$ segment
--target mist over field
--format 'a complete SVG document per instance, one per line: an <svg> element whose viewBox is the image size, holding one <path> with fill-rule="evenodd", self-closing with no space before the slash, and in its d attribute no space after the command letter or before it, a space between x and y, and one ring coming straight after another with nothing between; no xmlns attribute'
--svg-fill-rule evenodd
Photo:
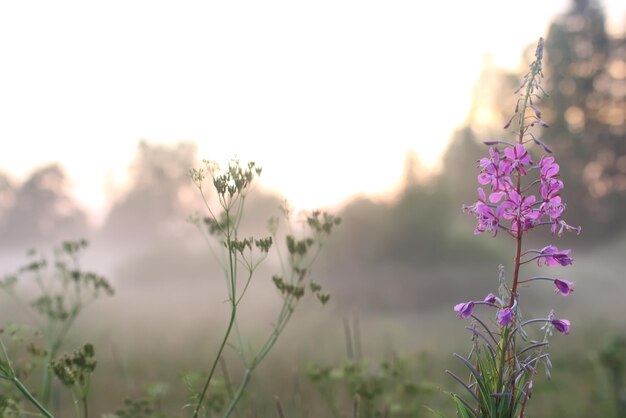
<svg viewBox="0 0 626 418"><path fill-rule="evenodd" d="M327 406L327 395L316 386L314 365L336 368L348 359L367 359L370 375L379 372L384 361L407 361L402 375L416 402L453 414L445 393L456 386L444 373L445 368L458 368L451 353L468 351L472 340L453 310L456 303L472 299L481 300L498 286L499 265L511 276L515 243L506 236L474 235L475 218L461 212L462 205L476 202L476 162L488 152L482 141L503 137L503 126L515 106L513 93L527 68L514 72L486 63L464 124L457 129L444 154L439 172L428 172L414 152L406 153L402 177L385 197L353 196L336 207L321 208L341 218L312 268L311 275L331 296L325 307L312 298L304 298L276 346L254 376L240 417L274 416L274 395L282 399L288 417L349 416L353 394L349 385L335 391L340 413ZM54 249L64 241L86 239L90 245L80 254L80 267L106 276L116 293L87 305L61 348L66 353L89 341L96 346L97 362L91 404L94 417L117 411L127 397L158 399L159 405L174 416L189 416L180 409L189 396L180 382L183 371L206 372L228 320L227 286L219 242L208 243L190 218L209 214L200 192L189 177L189 169L203 165L195 142L162 143L138 140L134 161L128 168L128 186L108 196L109 209L98 225L76 199L62 161L35 168L22 182L0 168L0 277L8 277L28 262L27 250L36 249L52 261ZM552 149L560 164L569 224L582 226L582 233L557 238L541 231L530 234L528 246L539 249L549 244L572 249L573 265L566 267L528 267L528 274L551 274L575 283L575 292L566 298L556 294L549 283L521 289L527 316L547 317L551 308L573 323L570 336L555 335L550 346L554 364L553 380L539 382L531 412L537 417L624 417L626 385L626 304L626 36L606 33L603 12L587 1L574 1L570 11L554 18L546 37L546 89L552 95L540 104L550 125L540 139ZM270 332L283 299L272 281L281 268L280 259L272 253L256 272L239 311L239 332L254 347ZM239 237L264 237L269 235L268 220L281 215L287 197L266 189L262 174L247 198ZM12 295L0 292L0 327L6 335L10 323L35 324ZM52 395L53 409L63 417L69 416L71 401L56 383ZM282 222L279 232L304 230L305 214L297 212ZM224 361L235 380L243 373L233 349L226 348ZM36 295L35 282L19 283L23 295ZM217 195L213 190L205 195L209 208L217 210ZM358 159L360 143L344 159ZM522 54L524 63L532 53L532 46ZM332 369L337 382L344 376ZM421 405L420 416L430 416Z"/></svg>

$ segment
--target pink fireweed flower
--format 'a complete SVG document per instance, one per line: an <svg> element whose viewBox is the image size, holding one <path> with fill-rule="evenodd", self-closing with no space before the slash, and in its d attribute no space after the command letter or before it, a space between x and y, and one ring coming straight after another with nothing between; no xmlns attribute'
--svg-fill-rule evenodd
<svg viewBox="0 0 626 418"><path fill-rule="evenodd" d="M468 302L462 303L455 305L454 309L457 313L457 317L465 319L472 315L475 303L475 302L472 301Z"/></svg>
<svg viewBox="0 0 626 418"><path fill-rule="evenodd" d="M527 173L523 167L532 164L531 158L529 154L526 150L523 145L518 144L513 147L509 147L504 150L505 157L510 161L512 169L517 169L522 175L526 175Z"/></svg>
<svg viewBox="0 0 626 418"><path fill-rule="evenodd" d="M493 208L486 203L486 198L485 193L482 188L478 188L479 199L475 203L474 205L468 206L463 205L463 210L476 216L478 221L478 224L474 232L476 234L481 234L482 232L489 231L493 233L493 237L497 235L499 224L499 220L502 215L501 207Z"/></svg>
<svg viewBox="0 0 626 418"><path fill-rule="evenodd" d="M569 334L570 330L570 326L571 324L569 320L565 319L554 319L550 321L554 327L557 331L566 335Z"/></svg>
<svg viewBox="0 0 626 418"><path fill-rule="evenodd" d="M517 222L519 221L522 226L522 230L530 229L538 220L541 216L541 212L533 208L537 198L533 195L527 196L520 195L515 189L508 192L508 199L501 204L502 216L506 219L511 219L514 230L517 230Z"/></svg>
<svg viewBox="0 0 626 418"><path fill-rule="evenodd" d="M539 162L540 172L542 178L553 178L559 176L559 169L560 169L559 165L555 163L555 157L548 155L544 155Z"/></svg>
<svg viewBox="0 0 626 418"><path fill-rule="evenodd" d="M571 250L560 250L554 246L550 245L545 247L539 252L539 256L537 256L537 263L539 267L543 264L547 266L559 265L564 266L570 265L573 263L573 259L569 255L571 252Z"/></svg>
<svg viewBox="0 0 626 418"><path fill-rule="evenodd" d="M542 199L546 200L558 194L560 190L564 189L563 181L556 179L541 179L541 184L539 189Z"/></svg>
<svg viewBox="0 0 626 418"><path fill-rule="evenodd" d="M513 322L514 317L511 308L506 307L508 308L501 309L498 313L498 324L502 327L506 326Z"/></svg>
<svg viewBox="0 0 626 418"><path fill-rule="evenodd" d="M483 204L478 206L477 210L477 214L478 224L476 228L474 233L477 234L488 231L492 232L493 236L497 235L499 223L499 217L497 213L492 208L485 204Z"/></svg>
<svg viewBox="0 0 626 418"><path fill-rule="evenodd" d="M492 293L490 293L485 297L484 302L494 305L495 304L497 299L495 295Z"/></svg>
<svg viewBox="0 0 626 418"><path fill-rule="evenodd" d="M582 233L581 232L581 228L580 226L576 227L574 227L568 224L564 221L560 219L556 219L553 223L551 227L551 232L556 235L561 236L565 230L569 232L575 232L578 234ZM557 233L557 229L558 227L558 231Z"/></svg>
<svg viewBox="0 0 626 418"><path fill-rule="evenodd" d="M489 153L490 157L485 157L480 159L478 165L482 170L486 170L495 167L499 164L500 160L500 151L494 147L489 147Z"/></svg>
<svg viewBox="0 0 626 418"><path fill-rule="evenodd" d="M490 196L490 201L494 203L500 200L502 191L504 191L512 185L509 175L511 172L511 164L505 160L500 160L500 154L498 148L489 148L490 157L479 160L479 167L481 168L481 172L477 178L480 185L491 185L491 191L499 193L492 196ZM496 201L495 196L498 196Z"/></svg>
<svg viewBox="0 0 626 418"><path fill-rule="evenodd" d="M553 220L555 220L559 218L565 210L565 204L563 203L560 195L556 195L546 199L544 197L544 201L540 207L540 212L544 213Z"/></svg>
<svg viewBox="0 0 626 418"><path fill-rule="evenodd" d="M572 282L560 279L556 279L554 280L555 288L555 293L559 293L564 296L567 296L574 291L574 283Z"/></svg>
<svg viewBox="0 0 626 418"><path fill-rule="evenodd" d="M539 163L541 178L540 194L545 201L556 195L564 186L562 181L557 178L559 174L559 165L554 162L554 156L544 156Z"/></svg>

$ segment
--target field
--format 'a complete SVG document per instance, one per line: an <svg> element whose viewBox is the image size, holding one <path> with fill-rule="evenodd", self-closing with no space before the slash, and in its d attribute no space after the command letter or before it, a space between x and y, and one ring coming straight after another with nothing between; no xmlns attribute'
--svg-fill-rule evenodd
<svg viewBox="0 0 626 418"><path fill-rule="evenodd" d="M463 374L461 364L452 357L452 352L467 353L472 340L452 311L455 298L439 300L439 307L404 309L397 311L375 305L376 296L355 290L353 299L333 301L323 307L311 299L300 306L274 349L256 371L244 398L237 410L237 416L263 417L278 416L275 397L279 399L285 417L352 417L355 394L360 393L360 416L434 416L429 407L454 416L452 401L446 393L459 387L445 372L446 368ZM95 345L97 363L89 399L91 416L100 416L124 409L125 399L146 400L161 414L131 416L190 417L191 392L184 386L183 375L197 386L196 376L206 374L228 320L224 284L218 277L176 277L151 283L147 280L125 285L118 283L114 297L99 299L83 312L63 345L63 351L71 351L88 341ZM621 238L601 248L581 252L568 278L576 282L576 291L565 303L555 295L547 298L575 324L571 335L554 338L550 349L553 360L552 379L538 378L529 414L535 417L619 417L617 396L621 389L625 355L622 295L626 294L620 256L626 250L626 240ZM257 346L269 331L281 302L272 283L261 275L249 290L251 298L240 313L240 331L251 346ZM208 393L217 410L229 395L224 378L226 372L231 385L236 385L243 373L238 356L231 347L224 352L224 363ZM73 408L71 398L59 382L53 384L52 405L58 416L71 416ZM28 323L28 319L18 315L13 301L4 295L1 306L3 317L17 323ZM437 269L442 277L458 273L447 264L414 273L417 281L427 281ZM378 289L387 300L404 292L398 280L389 279ZM9 349L15 363L28 358L18 341ZM40 385L41 365L25 379L34 389ZM318 277L324 285L329 278Z"/></svg>

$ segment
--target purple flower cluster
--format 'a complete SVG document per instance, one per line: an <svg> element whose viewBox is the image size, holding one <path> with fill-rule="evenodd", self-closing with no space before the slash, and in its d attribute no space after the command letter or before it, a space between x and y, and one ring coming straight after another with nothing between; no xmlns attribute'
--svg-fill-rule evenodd
<svg viewBox="0 0 626 418"><path fill-rule="evenodd" d="M560 234L565 230L580 232L580 228L572 227L561 218L566 206L559 193L564 184L559 178L559 166L552 155L544 155L537 164L533 163L531 156L523 144L505 147L503 151L495 147L489 148L489 157L482 158L478 163L481 171L478 177L479 184L490 187L488 199L483 187L478 188L479 199L472 205L463 207L464 211L476 216L478 223L475 229L475 235L489 231L495 236L501 228L514 236L518 236L518 227L523 233L539 225L551 225L551 232ZM538 196L520 188L521 177L528 175L533 169L539 173L539 178L530 185L538 185Z"/></svg>
<svg viewBox="0 0 626 418"><path fill-rule="evenodd" d="M502 300L491 293L489 293L483 301L469 301L455 305L454 309L457 313L457 317L464 319L473 316L474 310L477 305L486 305L497 308L497 322L500 327L505 327L513 323L515 318L515 312L513 308L508 306ZM570 329L570 321L566 319L556 319L552 317L544 320L533 320L528 322L550 322L559 333L569 334ZM559 279L553 279L554 283L556 287L555 291L565 296L569 295L573 290L573 283L571 282Z"/></svg>
<svg viewBox="0 0 626 418"><path fill-rule="evenodd" d="M553 234L560 236L564 231L574 231L580 234L580 227L574 227L565 222L562 217L566 208L560 193L564 186L563 181L559 179L559 166L556 162L551 150L527 131L531 125L522 126L518 143L514 145L500 140L484 142L489 146L489 155L477 161L480 172L477 178L480 185L476 202L471 205L463 205L464 211L475 216L478 222L473 233L478 234L489 232L495 237L501 229L517 240L518 250L515 263L515 276L508 294L500 296L503 300L490 294L482 301L471 301L458 304L454 307L458 317L465 318L472 316L475 305L483 304L498 308L496 322L501 328L515 323L518 285L535 280L549 280L554 283L556 292L564 296L569 295L573 290L573 283L565 280L546 277L522 280L519 276L519 267L536 259L537 266L567 266L573 263L569 250L560 250L555 246L549 245L539 250L521 251L522 236L530 230L539 226L549 226ZM570 323L564 319L545 320L551 323L558 332L569 333ZM545 153L535 163L527 147L529 143L539 144ZM530 104L535 113L535 119L539 120L540 114L535 105Z"/></svg>
<svg viewBox="0 0 626 418"><path fill-rule="evenodd" d="M569 225L563 218L566 206L561 195L564 185L559 176L560 167L556 162L551 149L530 131L535 126L548 127L534 101L546 93L541 86L544 41L540 38L537 48L536 57L518 90L519 95L514 114L503 127L507 130L513 121L517 120L519 129L515 131L516 140L514 144L501 140L486 141L489 155L478 160L478 199L471 205L462 207L464 211L476 217L475 234L489 233L495 237L501 230L515 241L515 253L510 283L505 280L503 266L501 270L498 296L490 292L483 300L471 300L454 305L454 310L459 318L472 320L472 324L466 328L472 332L474 348L467 358L455 354L472 372L467 383L451 371L447 371L457 382L461 383L477 403L454 395L458 416L525 417L526 404L531 395L534 379L540 365L550 368L547 350L553 330L563 334L570 334L571 324L568 319L558 318L552 310L547 317L524 320L521 307L520 289L526 284L536 281L549 281L558 295L569 296L574 290L574 284L568 280L548 276L524 277L524 266L536 264L540 267L565 267L574 263L569 249L562 250L551 244L539 249L525 249L524 236L539 225L549 227L553 235L560 235L565 231L580 232L580 228ZM543 339L527 338L526 325L542 323ZM483 321L476 312L482 304L491 315L491 321Z"/></svg>

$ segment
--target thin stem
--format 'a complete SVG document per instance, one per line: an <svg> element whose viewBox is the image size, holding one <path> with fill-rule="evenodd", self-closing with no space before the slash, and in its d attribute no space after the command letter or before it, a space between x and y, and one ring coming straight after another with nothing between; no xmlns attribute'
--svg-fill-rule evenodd
<svg viewBox="0 0 626 418"><path fill-rule="evenodd" d="M211 380L215 371L220 358L225 347L232 328L235 321L236 313L236 305L232 305L231 315L227 329L217 354L211 368L203 389L200 394L198 401L193 413L193 418L197 418L207 391Z"/></svg>
<svg viewBox="0 0 626 418"><path fill-rule="evenodd" d="M241 301L247 290L252 278L254 269L250 269L249 272L248 276L245 283L244 287L241 293L237 299L236 298L235 304L238 305Z"/></svg>
<svg viewBox="0 0 626 418"><path fill-rule="evenodd" d="M81 392L81 396L80 398L83 404L83 418L87 418L89 417L89 413L88 402L87 400L91 381L90 380L89 376L87 376L85 386L80 388Z"/></svg>
<svg viewBox="0 0 626 418"><path fill-rule="evenodd" d="M522 242L521 222L518 217L517 224L516 247L516 253L514 261L514 272L513 281L511 289L510 299L508 305L509 309L513 306L517 295L517 290L519 279L519 273L521 264L520 260L521 258Z"/></svg>
<svg viewBox="0 0 626 418"><path fill-rule="evenodd" d="M519 418L523 418L527 401L529 398L530 392L531 391L527 390L524 396L521 409L520 412ZM531 374L529 380L531 383L537 371L538 365L531 369ZM542 355L543 357L543 351L545 347L545 345L541 346L538 352L537 360L538 362Z"/></svg>
<svg viewBox="0 0 626 418"><path fill-rule="evenodd" d="M253 359L249 367L245 368L244 377L232 399L226 412L224 418L229 417L234 411L236 406L240 400L250 380L252 374L254 370L261 362L271 350L280 335L284 329L293 312L293 309L284 309L291 304L292 299L288 299L280 313L277 323L271 335Z"/></svg>
<svg viewBox="0 0 626 418"><path fill-rule="evenodd" d="M83 408L84 418L88 418L89 416L88 403L86 398L83 398Z"/></svg>
<svg viewBox="0 0 626 418"><path fill-rule="evenodd" d="M72 398L74 407L74 411L76 416L76 418L81 418L80 415L79 399L76 396L73 390L72 391Z"/></svg>
<svg viewBox="0 0 626 418"><path fill-rule="evenodd" d="M227 410L224 415L224 418L228 418L233 412L250 380L252 373L253 368L247 368L244 373L244 377Z"/></svg>
<svg viewBox="0 0 626 418"><path fill-rule="evenodd" d="M12 381L18 389L45 417L50 418L54 418L54 416L33 396L17 377L13 376Z"/></svg>
<svg viewBox="0 0 626 418"><path fill-rule="evenodd" d="M46 346L46 356L44 360L43 381L42 395L42 400L43 404L47 406L49 402L50 396L51 383L50 364L52 359L54 355L53 350L54 342L49 340Z"/></svg>
<svg viewBox="0 0 626 418"><path fill-rule="evenodd" d="M530 282L539 280L555 282L555 278L550 277L538 276L539 277L528 278L530 279L522 280L518 281L518 285L519 284L529 283Z"/></svg>
<svg viewBox="0 0 626 418"><path fill-rule="evenodd" d="M207 391L218 364L228 340L231 332L236 321L237 308L236 293L236 262L233 258L232 233L230 212L226 208L226 240L229 260L228 264L230 276L230 280L229 299L231 303L231 314L226 332L225 333L219 349L211 367L209 374L202 390L193 414L193 418L197 418Z"/></svg>
<svg viewBox="0 0 626 418"><path fill-rule="evenodd" d="M220 361L221 371L224 379L225 385L228 395L231 400L233 399L233 393L232 384L228 370L227 364L223 357L220 357Z"/></svg>
<svg viewBox="0 0 626 418"><path fill-rule="evenodd" d="M53 332L55 328L53 324L54 321L50 321L50 334L48 337L48 341L46 345L46 351L47 351L44 363L43 387L42 392L42 401L44 405L48 406L50 400L52 379L50 364L58 352L64 339L67 335L75 320L80 310L80 305L78 305L72 310L72 314L63 322L61 329L56 337L50 336Z"/></svg>
<svg viewBox="0 0 626 418"><path fill-rule="evenodd" d="M3 342L2 338L0 338L0 347L2 351L3 355L6 360L6 363L9 369L11 376L15 376L15 372L13 368L5 346Z"/></svg>

